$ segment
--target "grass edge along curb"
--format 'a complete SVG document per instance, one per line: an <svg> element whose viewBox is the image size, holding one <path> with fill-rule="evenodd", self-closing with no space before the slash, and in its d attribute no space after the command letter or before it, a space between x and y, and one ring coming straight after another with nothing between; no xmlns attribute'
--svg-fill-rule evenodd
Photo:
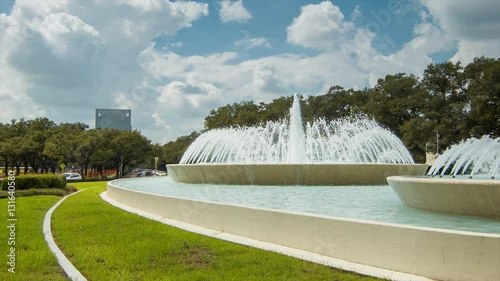
<svg viewBox="0 0 500 281"><path fill-rule="evenodd" d="M105 191L99 195L102 199L111 205L123 210L140 216L152 220L177 228L198 234L238 244L252 247L272 252L331 267L344 271L357 273L362 275L391 280L432 281L429 279L421 276L379 268L367 265L359 264L302 250L256 240L228 233L213 230L156 215L133 208L123 204L107 196L107 192Z"/></svg>
<svg viewBox="0 0 500 281"><path fill-rule="evenodd" d="M254 281L321 280L381 280L367 276L362 276L354 272L349 272L264 250L190 232L130 213L111 205L100 198L100 194L107 189L104 184L103 186L69 198L54 212L52 221L54 237L72 263L90 280L173 280L180 281L203 280L250 280Z"/></svg>
<svg viewBox="0 0 500 281"><path fill-rule="evenodd" d="M56 208L64 201L69 197L79 193L88 189L90 189L86 188L73 193L68 195L64 197L51 207L47 212L44 218L43 223L43 229L44 237L50 250L56 257L60 266L71 280L78 281L85 281L87 280L74 266L64 254L56 244L52 234L51 225L51 221L52 215Z"/></svg>

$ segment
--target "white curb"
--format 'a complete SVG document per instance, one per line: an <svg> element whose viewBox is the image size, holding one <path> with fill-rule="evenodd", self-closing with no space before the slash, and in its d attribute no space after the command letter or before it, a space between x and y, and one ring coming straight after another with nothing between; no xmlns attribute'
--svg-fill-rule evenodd
<svg viewBox="0 0 500 281"><path fill-rule="evenodd" d="M107 191L101 193L100 197L105 201L114 206L131 213L188 231L207 236L261 249L278 253L308 261L329 266L336 268L361 274L390 280L405 281L432 281L432 279L411 274L384 269L366 265L350 262L335 258L313 253L306 251L252 239L228 233L221 232L190 224L183 222L170 219L156 215L137 209L125 205L107 196Z"/></svg>
<svg viewBox="0 0 500 281"><path fill-rule="evenodd" d="M66 257L56 244L53 238L51 228L51 218L52 214L57 207L67 198L80 192L87 189L84 189L64 197L60 200L48 210L45 216L43 223L43 231L45 239L51 251L53 252L57 259L59 264L71 280L76 281L85 281L87 280L74 266Z"/></svg>

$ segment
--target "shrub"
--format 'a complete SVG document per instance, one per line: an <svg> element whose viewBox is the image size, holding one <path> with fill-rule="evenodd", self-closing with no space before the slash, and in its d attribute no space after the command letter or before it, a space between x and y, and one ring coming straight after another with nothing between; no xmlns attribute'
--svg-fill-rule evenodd
<svg viewBox="0 0 500 281"><path fill-rule="evenodd" d="M49 174L45 175L23 175L15 177L15 190L40 189L52 188L63 189L66 185L66 178L62 175ZM2 182L2 190L8 190L8 183L9 181L6 177Z"/></svg>
<svg viewBox="0 0 500 281"><path fill-rule="evenodd" d="M16 190L14 194L16 198L18 197L35 196L44 195L65 196L69 194L73 193L77 191L77 188L74 186L67 186L61 189L57 188L41 189ZM9 192L4 190L0 190L0 199L9 197L13 194L9 194Z"/></svg>

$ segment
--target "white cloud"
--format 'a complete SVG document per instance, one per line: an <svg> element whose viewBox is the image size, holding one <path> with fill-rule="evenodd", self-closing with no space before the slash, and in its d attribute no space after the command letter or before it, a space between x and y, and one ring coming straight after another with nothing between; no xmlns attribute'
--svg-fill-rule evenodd
<svg viewBox="0 0 500 281"><path fill-rule="evenodd" d="M340 9L329 1L324 1L318 4L311 4L302 7L300 15L294 19L291 25L287 29L287 40L288 42L299 46L322 49L332 48L337 42L341 41L345 34L351 32L353 27L351 23L344 20L344 16Z"/></svg>
<svg viewBox="0 0 500 281"><path fill-rule="evenodd" d="M421 0L424 6L428 9L434 20L444 32L455 41L458 49L452 60L457 61L461 61L465 64L471 62L473 58L482 55L492 57L499 57L500 55L500 24L500 19L498 11L500 11L500 2L495 0L465 1L467 0L445 0L439 1Z"/></svg>
<svg viewBox="0 0 500 281"><path fill-rule="evenodd" d="M241 0L234 1L228 0L222 0L220 3L220 9L219 13L220 15L220 19L223 23L234 22L246 22L252 18L252 16L248 10L243 6L243 1Z"/></svg>
<svg viewBox="0 0 500 281"><path fill-rule="evenodd" d="M170 44L172 47L182 47L184 45L183 42L177 42Z"/></svg>
<svg viewBox="0 0 500 281"><path fill-rule="evenodd" d="M255 67L252 73L252 85L254 89L255 93L261 94L264 93L273 93L281 95L285 94L285 89L280 84L280 80L276 74L275 67L264 62L262 62Z"/></svg>
<svg viewBox="0 0 500 281"><path fill-rule="evenodd" d="M270 43L264 38L247 38L249 39L244 39L236 41L235 44L236 47L241 47L248 50L248 49L252 49L257 47L261 47L270 48L272 47Z"/></svg>
<svg viewBox="0 0 500 281"><path fill-rule="evenodd" d="M148 116L147 119L133 118L133 126L148 124L146 120L151 119L150 104L158 94L147 87L141 86L147 73L140 66L139 58L142 51L150 46L152 39L161 35L174 35L178 30L189 27L198 18L208 14L208 4L192 2L148 1L94 1L74 0L70 1L54 0L39 1L17 0L9 15L0 14L0 80L0 95L2 99L2 112L0 116L0 122L5 122L13 118L46 116L57 122L82 122L93 125L93 109L100 107L132 108L135 117ZM145 94L137 94L136 89L143 90Z"/></svg>
<svg viewBox="0 0 500 281"><path fill-rule="evenodd" d="M236 47L244 49L261 48L272 48L273 55L249 59L246 54L221 51L203 55L181 55L173 51L184 45L175 35L181 29L188 28L198 19L208 14L208 5L189 1L143 0L92 1L80 0L65 1L59 0L36 1L18 0L10 15L0 14L0 98L2 102L0 122L7 122L12 118L46 116L58 122L83 122L93 126L94 108L132 108L133 126L155 141L167 141L203 128L203 118L213 109L231 103L249 100L264 102L296 92L309 95L324 94L331 85L340 85L346 88L362 88L373 85L387 74L403 72L419 75L432 60L432 54L459 49L453 59L465 61L479 55L498 56L499 37L496 28L497 18L483 7L489 0L468 4L459 0L464 7L451 7L452 0L434 1L421 0L425 7L414 27L412 38L396 51L382 52L375 44L374 24L378 24L379 30L390 20L398 20L400 10L374 11L378 16L385 15L383 22L373 21L364 26L360 7L344 13L330 1L303 6L296 18L291 18L285 35L291 45L315 49L309 55L297 53L278 53L277 44L271 45L265 38L248 36L234 43ZM220 13L222 22L246 21L252 18L241 1L221 1L221 7L232 8ZM159 36L170 36L173 43L159 51L151 40ZM482 14L477 16L467 9Z"/></svg>

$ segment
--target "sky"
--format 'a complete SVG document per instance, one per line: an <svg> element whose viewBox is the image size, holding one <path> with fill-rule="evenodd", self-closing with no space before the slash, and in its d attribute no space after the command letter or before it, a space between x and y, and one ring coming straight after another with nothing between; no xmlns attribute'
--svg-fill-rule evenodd
<svg viewBox="0 0 500 281"><path fill-rule="evenodd" d="M132 109L132 126L154 142L163 143L202 129L205 118L211 110L232 103L252 100L258 103L297 93L307 96L324 94L333 85L357 89L374 86L379 78L402 72L421 76L428 64L451 60L465 65L478 56L500 58L500 0L406 0L322 1L300 0L216 0L200 1L131 0L0 0L0 122L5 123L12 119L46 117L56 122L83 122L94 128L95 108Z"/></svg>

